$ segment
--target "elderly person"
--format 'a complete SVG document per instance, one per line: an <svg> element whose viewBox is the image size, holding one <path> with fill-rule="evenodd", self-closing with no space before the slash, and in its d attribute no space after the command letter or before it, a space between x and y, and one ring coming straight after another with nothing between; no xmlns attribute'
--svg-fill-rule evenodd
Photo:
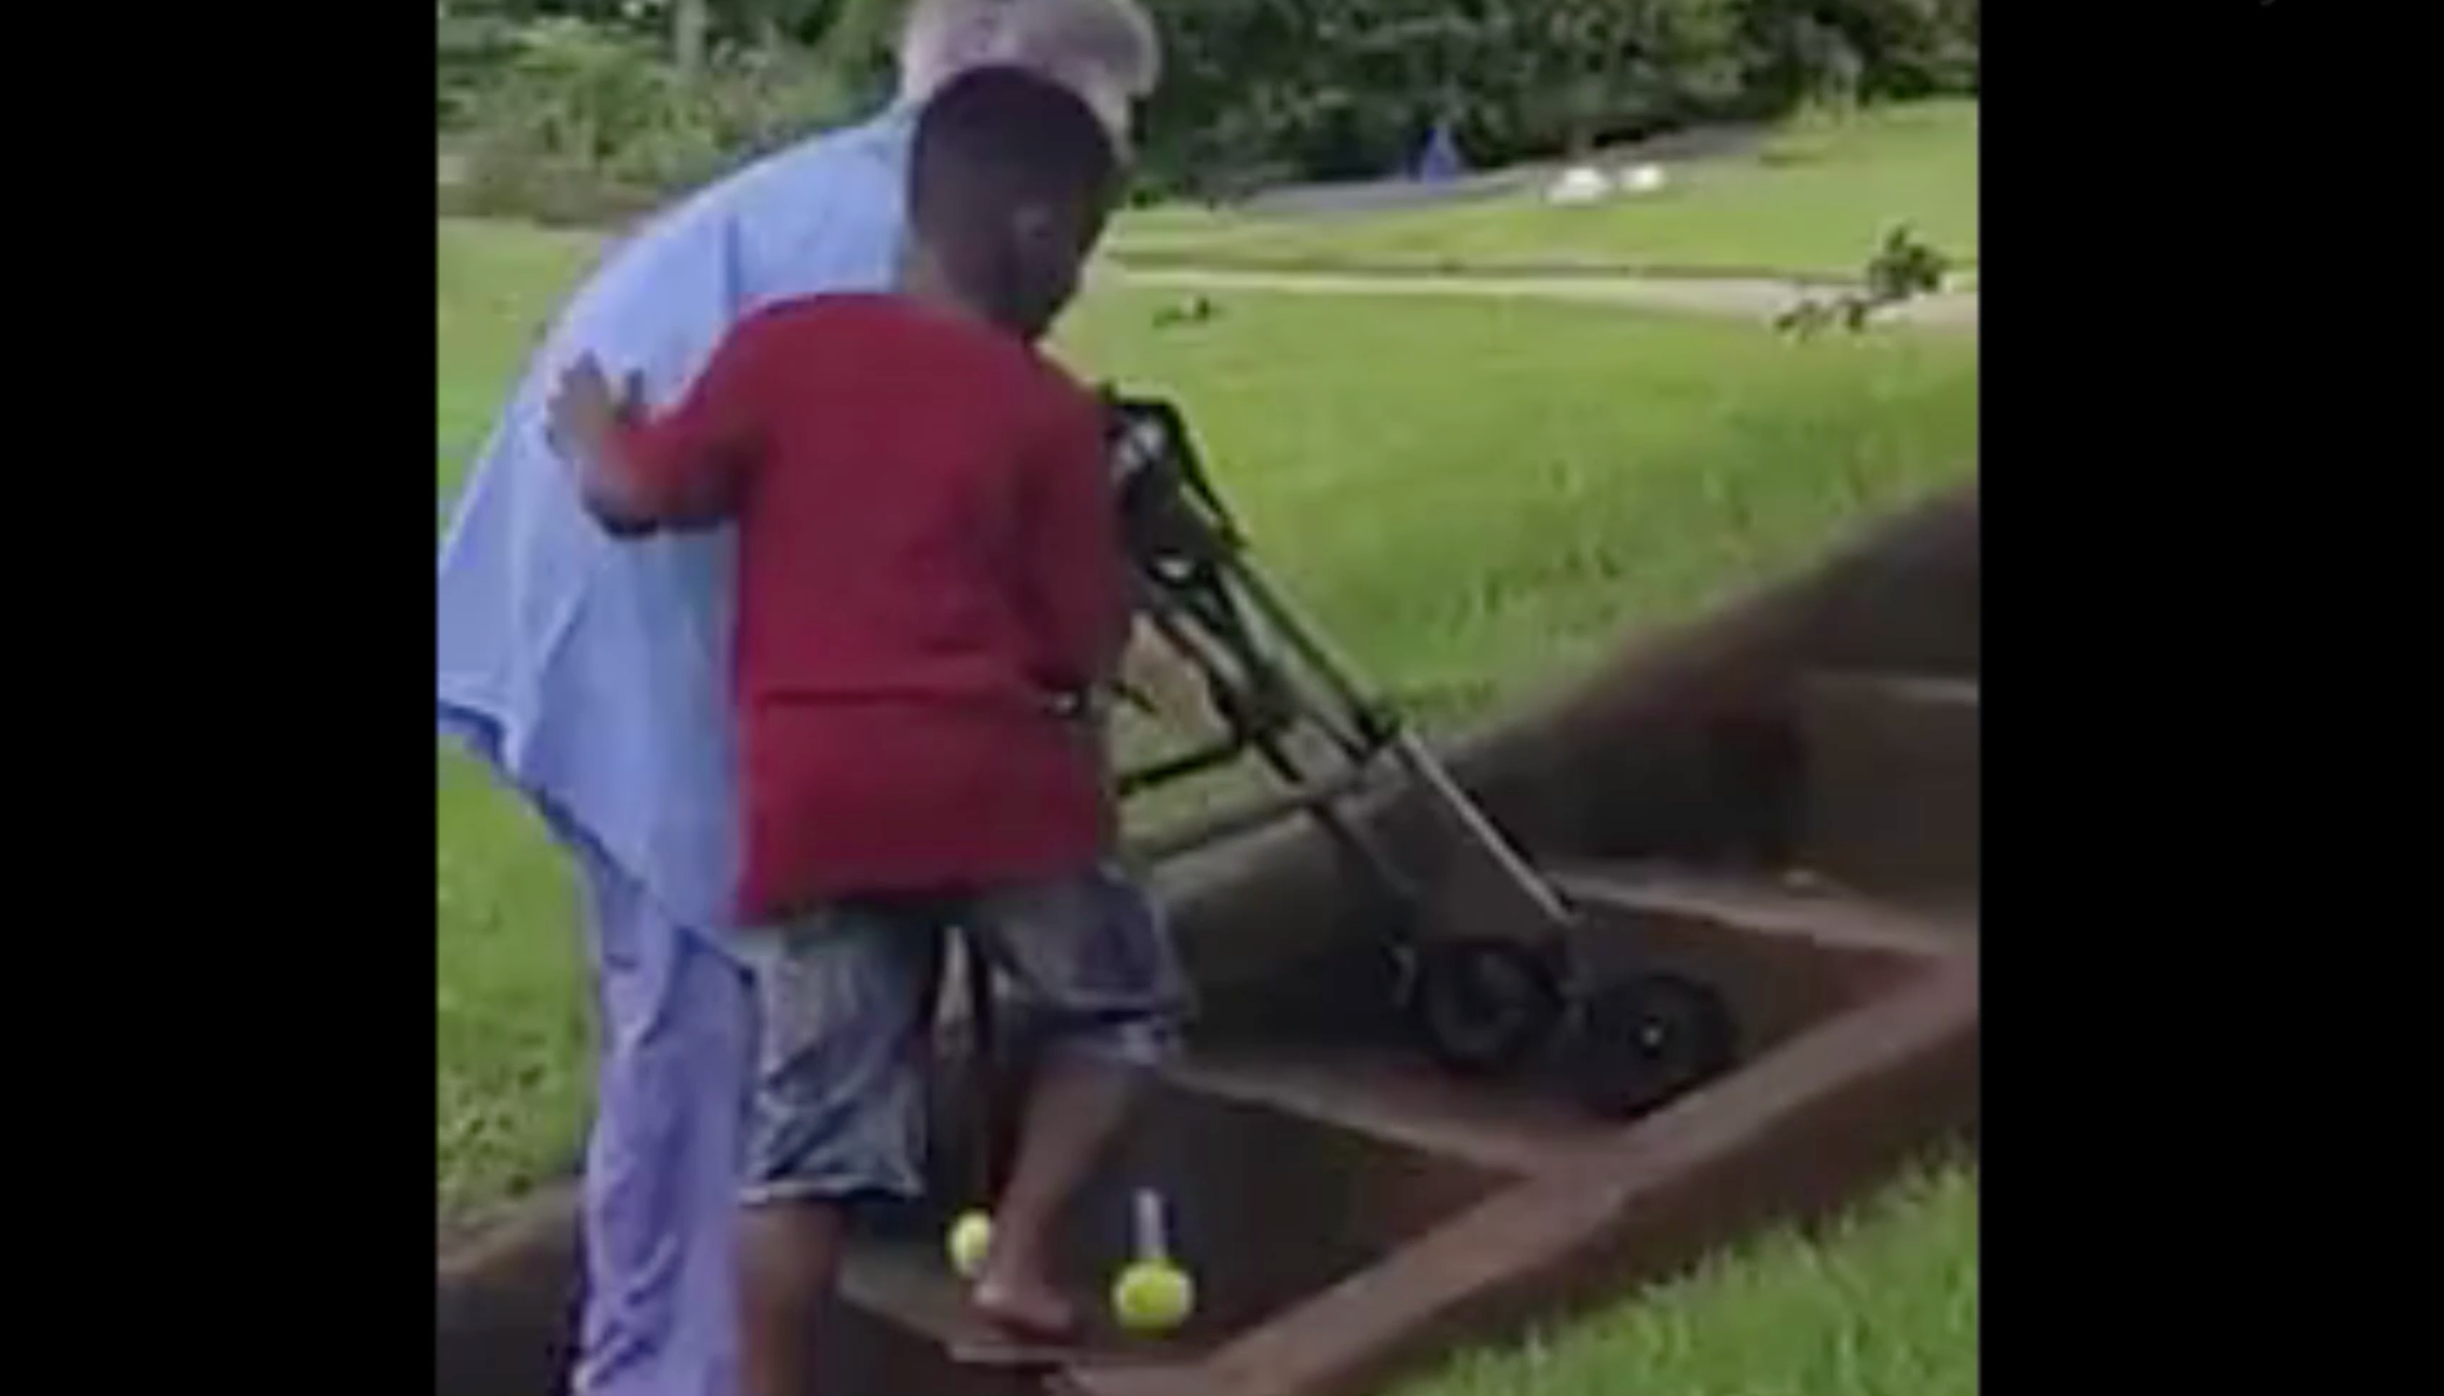
<svg viewBox="0 0 2444 1396"><path fill-rule="evenodd" d="M772 301L823 292L888 289L903 247L905 165L916 106L951 76L986 62L1026 66L1075 90L1118 133L1158 75L1158 41L1134 0L918 0L901 37L899 100L869 123L813 139L745 168L644 226L578 290L534 359L463 490L438 563L437 720L531 803L577 861L587 901L603 1034L597 1109L585 1161L585 1311L572 1389L580 1396L736 1396L739 1384L736 1227L742 1119L752 1066L748 982L726 941L740 861L729 684L734 539L724 532L616 542L589 517L547 436L548 393L566 367L584 353L640 374L647 402L666 405L692 378L730 325Z"/></svg>

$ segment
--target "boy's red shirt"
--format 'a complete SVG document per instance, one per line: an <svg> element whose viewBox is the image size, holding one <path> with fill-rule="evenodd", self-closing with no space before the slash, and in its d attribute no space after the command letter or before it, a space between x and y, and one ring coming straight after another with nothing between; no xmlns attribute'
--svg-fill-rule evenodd
<svg viewBox="0 0 2444 1396"><path fill-rule="evenodd" d="M780 303L741 322L682 401L664 415L630 423L618 441L630 492L656 522L735 520L738 527L735 699L740 725L745 850L739 906L752 921L845 893L938 890L1059 875L1085 866L1100 853L1108 826L1096 734L1055 706L1102 679L1116 659L1128 625L1125 580L1098 405L1091 394L1017 338L895 296L841 294Z"/></svg>

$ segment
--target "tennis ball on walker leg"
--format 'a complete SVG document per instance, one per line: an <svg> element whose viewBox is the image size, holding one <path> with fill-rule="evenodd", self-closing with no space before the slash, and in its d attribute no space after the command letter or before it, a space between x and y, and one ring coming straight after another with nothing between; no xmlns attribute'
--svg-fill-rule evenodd
<svg viewBox="0 0 2444 1396"><path fill-rule="evenodd" d="M1194 1305L1194 1284L1188 1275L1169 1260L1134 1261L1122 1271L1113 1288L1112 1301L1115 1318L1126 1331L1144 1334L1163 1333L1177 1328L1190 1316Z"/></svg>
<svg viewBox="0 0 2444 1396"><path fill-rule="evenodd" d="M1194 1285L1188 1274L1170 1258L1162 1198L1152 1190L1140 1190L1135 1197L1135 1256L1114 1282L1111 1298L1115 1318L1126 1331L1141 1334L1168 1332L1184 1323L1194 1308Z"/></svg>
<svg viewBox="0 0 2444 1396"><path fill-rule="evenodd" d="M961 1278L972 1281L980 1274L990 1248L992 1236L992 1221L986 1212L971 1209L959 1215L951 1226L947 1240L947 1249L952 1268Z"/></svg>

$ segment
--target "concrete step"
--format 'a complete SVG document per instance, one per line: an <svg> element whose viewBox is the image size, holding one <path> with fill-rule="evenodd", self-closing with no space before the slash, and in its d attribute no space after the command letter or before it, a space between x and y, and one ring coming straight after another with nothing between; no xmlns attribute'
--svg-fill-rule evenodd
<svg viewBox="0 0 2444 1396"><path fill-rule="evenodd" d="M1208 1119L1193 1147L1161 1149L1118 1171L1131 1179L1169 1184L1183 1225L1239 1327L1276 1306L1248 1301L1248 1271L1278 1303L1306 1286L1273 1281L1338 1276L1494 1185L1499 1177L1550 1168L1617 1131L1560 1097L1453 1079L1411 1047L1303 1040L1199 1045L1172 1068L1138 1139L1189 1118ZM940 1226L902 1220L885 1232L856 1236L842 1265L841 1296L845 1304L944 1355L978 1335L961 1284L947 1265ZM1141 1368L1191 1362L1230 1335L1204 1325L1171 1342L1124 1338L1100 1315L1091 1315L1087 1340L1072 1368ZM1211 1176L1254 1168L1272 1173L1263 1189L1298 1236L1244 1230L1262 1214L1219 1195L1235 1190ZM1313 1264L1248 1264L1263 1251L1296 1251L1369 1211L1384 1215L1356 1226L1359 1243L1334 1245L1337 1256ZM1080 1297L1097 1300L1113 1257L1096 1247L1101 1264L1079 1265L1074 1217L1065 1268ZM1374 1166L1297 1167L1311 1155L1347 1153L1348 1146L1324 1143L1334 1136L1365 1142ZM1329 1219L1295 1202L1336 1172L1342 1178L1320 1190ZM999 1392L990 1374L977 1370L957 1392Z"/></svg>
<svg viewBox="0 0 2444 1396"><path fill-rule="evenodd" d="M1728 873L1632 863L1562 863L1545 868L1548 877L1567 898L1636 913L1709 922L1826 952L1915 956L1948 956L1960 952L1977 929L1973 908L1964 915L1935 914L1838 890L1806 874Z"/></svg>
<svg viewBox="0 0 2444 1396"><path fill-rule="evenodd" d="M578 1201L574 1187L546 1188L473 1241L437 1257L435 1396L521 1396L560 1389L574 1350L580 1299Z"/></svg>
<svg viewBox="0 0 2444 1396"><path fill-rule="evenodd" d="M823 1391L920 1392L935 1396L1041 1396L1042 1382L1029 1373L961 1364L952 1354L953 1347L967 1332L963 1291L937 1252L913 1244L859 1238L844 1257L838 1299L840 1316L825 1326L825 1379L817 1388Z"/></svg>
<svg viewBox="0 0 2444 1396"><path fill-rule="evenodd" d="M1599 979L1656 964L1708 983L1729 1000L1740 1028L1744 1056L1752 1059L1808 1031L1827 1017L1868 1001L1931 965L1975 955L1975 919L1934 915L1763 872L1727 872L1633 863L1555 863L1544 866L1549 880L1588 919L1579 954L1582 965Z"/></svg>
<svg viewBox="0 0 2444 1396"><path fill-rule="evenodd" d="M1456 1078L1440 1070L1414 1044L1326 1044L1300 1042L1235 1045L1198 1050L1175 1070L1175 1079L1188 1088L1367 1135L1380 1141L1503 1173L1531 1173L1610 1131L1607 1123L1587 1114L1558 1093L1506 1088Z"/></svg>
<svg viewBox="0 0 2444 1396"><path fill-rule="evenodd" d="M1043 1396L1048 1389L1059 1390L1058 1375L1071 1371L1174 1367L1194 1359L1200 1347L1118 1335L1100 1313L1089 1310L1084 1342L1021 1367L1010 1362L972 1363L961 1361L962 1350L996 1345L967 1307L964 1284L952 1273L938 1248L905 1240L857 1239L844 1258L840 1282L841 1302L866 1319L891 1328L903 1344L927 1353L934 1366L923 1373L922 1385L901 1382L844 1387L840 1389L921 1396ZM1102 1299L1101 1293L1083 1292L1072 1297L1091 1304ZM903 1359L896 1370L913 1374L916 1365Z"/></svg>
<svg viewBox="0 0 2444 1396"><path fill-rule="evenodd" d="M905 1239L858 1238L843 1259L839 1295L844 1304L894 1331L902 1344L928 1353L940 1366L927 1374L926 1393L941 1389L950 1396L1037 1396L1042 1384L1018 1372L960 1365L951 1354L960 1344L982 1332L968 1312L963 1285L950 1270L938 1247Z"/></svg>
<svg viewBox="0 0 2444 1396"><path fill-rule="evenodd" d="M1911 905L1952 910L1974 905L1979 881L1980 797L1979 683L1973 679L1870 673L1816 674L1803 681L1801 704L1806 770L1800 859L1804 867L1835 885Z"/></svg>
<svg viewBox="0 0 2444 1396"><path fill-rule="evenodd" d="M1425 1112L1423 1082L1400 1085L1401 1069L1380 1065L1363 1075L1349 1068L1347 1049L1319 1045L1304 1069L1270 1041L1242 1053L1197 1044L1151 1095L1070 1205L1053 1240L1052 1266L1067 1291L1090 1302L1083 1351L1070 1367L1136 1367L1190 1362L1311 1293L1362 1270L1414 1236L1480 1200L1507 1180L1503 1171L1417 1142L1426 1128L1381 1125L1401 1110L1364 1099L1382 1085ZM927 1198L862 1214L841 1276L844 1303L935 1355L981 1337L944 1250L952 1214L976 1198L967 1178L974 1134L959 1080L942 1083ZM1168 1200L1175 1254L1194 1260L1199 1292L1196 1313L1179 1333L1153 1341L1121 1334L1098 1303L1131 1254L1132 1196L1145 1187ZM1420 1061L1407 1074L1422 1078L1432 1068ZM875 1390L932 1391L931 1387L895 1386Z"/></svg>

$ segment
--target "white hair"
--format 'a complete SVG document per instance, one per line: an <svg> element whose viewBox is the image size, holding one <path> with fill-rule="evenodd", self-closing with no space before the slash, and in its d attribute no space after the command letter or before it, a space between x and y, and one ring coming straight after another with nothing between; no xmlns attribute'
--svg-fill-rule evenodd
<svg viewBox="0 0 2444 1396"><path fill-rule="evenodd" d="M1136 0L915 0L902 31L898 52L901 96L905 101L921 101L946 82L973 67L997 63L1030 68L1075 89L1108 120L1125 127L1127 102L1151 94L1161 75L1161 44L1149 16Z"/></svg>

